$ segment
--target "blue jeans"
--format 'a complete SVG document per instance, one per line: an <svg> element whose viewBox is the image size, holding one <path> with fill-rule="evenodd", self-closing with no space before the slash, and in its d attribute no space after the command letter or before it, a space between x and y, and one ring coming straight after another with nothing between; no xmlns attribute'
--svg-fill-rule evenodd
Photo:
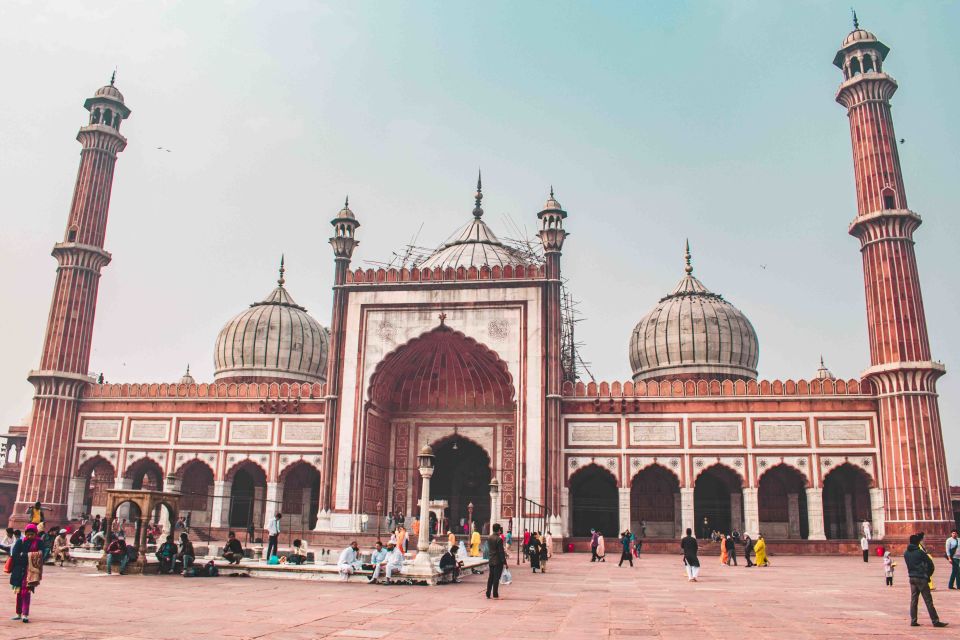
<svg viewBox="0 0 960 640"><path fill-rule="evenodd" d="M194 557L189 555L184 555L181 557L182 563L182 569L185 571L189 569L193 565L194 561Z"/></svg>
<svg viewBox="0 0 960 640"><path fill-rule="evenodd" d="M108 554L106 562L107 573L110 574L112 573L112 565L118 561L120 565L119 573L122 574L125 570L129 561L129 556L125 553L123 553L118 560L112 555Z"/></svg>
<svg viewBox="0 0 960 640"><path fill-rule="evenodd" d="M955 557L951 559L951 573L949 578L948 587L951 588L960 588L960 557L955 556Z"/></svg>

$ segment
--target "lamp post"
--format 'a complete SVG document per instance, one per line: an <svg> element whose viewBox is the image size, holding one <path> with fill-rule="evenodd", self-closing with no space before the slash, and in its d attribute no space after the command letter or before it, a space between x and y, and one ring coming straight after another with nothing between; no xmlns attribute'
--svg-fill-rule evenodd
<svg viewBox="0 0 960 640"><path fill-rule="evenodd" d="M491 508L490 512L489 533L493 534L493 525L496 523L499 516L500 507L499 500L499 484L495 476L494 476L489 483L490 499Z"/></svg>
<svg viewBox="0 0 960 640"><path fill-rule="evenodd" d="M376 506L377 508L377 523L378 527L377 532L377 540L379 541L381 538L381 527L383 518L382 517L382 511L383 505L382 501L378 501Z"/></svg>
<svg viewBox="0 0 960 640"><path fill-rule="evenodd" d="M473 514L474 506L472 501L467 504L468 516L468 533L472 533L473 529Z"/></svg>
<svg viewBox="0 0 960 640"><path fill-rule="evenodd" d="M422 478L420 509L420 519L421 523L417 547L418 552L413 564L425 571L432 571L431 561L428 552L430 541L430 535L429 526L423 526L424 522L429 522L429 508L430 482L434 469L434 457L432 448L427 444L421 450L418 456L419 471Z"/></svg>

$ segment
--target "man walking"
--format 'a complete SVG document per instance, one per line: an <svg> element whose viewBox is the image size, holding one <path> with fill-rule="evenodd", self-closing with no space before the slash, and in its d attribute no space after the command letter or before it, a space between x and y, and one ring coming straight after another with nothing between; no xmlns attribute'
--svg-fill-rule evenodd
<svg viewBox="0 0 960 640"><path fill-rule="evenodd" d="M267 528L268 536L268 542L266 551L263 557L268 561L273 556L278 554L278 540L280 532L280 523L282 515L280 512L277 512L274 518L268 522Z"/></svg>
<svg viewBox="0 0 960 640"><path fill-rule="evenodd" d="M919 626L917 621L918 599L922 596L934 627L946 627L947 623L941 622L934 606L929 586L929 580L934 572L934 564L926 552L919 547L920 540L919 536L915 534L910 536L909 543L904 554L904 560L907 567L911 591L910 611L911 621L911 626Z"/></svg>
<svg viewBox="0 0 960 640"><path fill-rule="evenodd" d="M591 529L591 554L592 552L591 562L595 562L600 559L598 555L597 551L599 544L599 534L595 529Z"/></svg>
<svg viewBox="0 0 960 640"><path fill-rule="evenodd" d="M863 535L860 540L861 547L863 560L865 563L869 561L869 540L867 536Z"/></svg>
<svg viewBox="0 0 960 640"><path fill-rule="evenodd" d="M744 534L743 539L745 548L745 552L746 568L754 566L751 560L751 555L754 549L754 543L748 534Z"/></svg>
<svg viewBox="0 0 960 640"><path fill-rule="evenodd" d="M681 541L681 547L683 554L683 560L688 577L688 581L696 583L700 568L700 564L698 558L698 545L696 540L692 533L691 528L686 528L686 535Z"/></svg>
<svg viewBox="0 0 960 640"><path fill-rule="evenodd" d="M731 534L726 537L726 547L728 555L728 565L732 564L734 566L738 565L737 561L736 548L736 541Z"/></svg>
<svg viewBox="0 0 960 640"><path fill-rule="evenodd" d="M498 588L506 561L506 556L502 536L502 528L500 524L494 524L492 528L492 532L487 541L489 556L489 572L486 590L486 598L499 598Z"/></svg>
<svg viewBox="0 0 960 640"><path fill-rule="evenodd" d="M958 553L960 545L960 540L958 540L958 530L953 529L949 538L946 541L945 553L948 560L951 564L951 572L948 584L948 589L956 589L960 588L960 553Z"/></svg>

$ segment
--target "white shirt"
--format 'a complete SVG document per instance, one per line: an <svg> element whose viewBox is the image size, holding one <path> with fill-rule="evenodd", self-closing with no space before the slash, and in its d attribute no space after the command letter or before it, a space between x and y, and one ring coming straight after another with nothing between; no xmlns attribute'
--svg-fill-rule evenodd
<svg viewBox="0 0 960 640"><path fill-rule="evenodd" d="M392 552L388 552L386 560L387 564L402 567L404 563L404 558L403 553L396 546Z"/></svg>
<svg viewBox="0 0 960 640"><path fill-rule="evenodd" d="M268 522L267 528L269 535L279 535L280 531L280 521L277 517Z"/></svg>
<svg viewBox="0 0 960 640"><path fill-rule="evenodd" d="M860 542L861 544L861 549L865 551L869 550L869 542L867 538L866 537L862 537Z"/></svg>
<svg viewBox="0 0 960 640"><path fill-rule="evenodd" d="M355 563L357 559L357 552L351 547L346 547L341 553L338 560L338 565L351 565Z"/></svg>

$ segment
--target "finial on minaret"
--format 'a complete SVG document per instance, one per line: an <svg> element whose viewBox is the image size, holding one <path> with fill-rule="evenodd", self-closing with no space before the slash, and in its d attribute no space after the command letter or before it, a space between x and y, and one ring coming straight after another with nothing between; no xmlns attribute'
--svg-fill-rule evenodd
<svg viewBox="0 0 960 640"><path fill-rule="evenodd" d="M283 287L285 283L284 272L285 274L285 257L282 253L281 260L279 270L279 277L277 282L280 287Z"/></svg>
<svg viewBox="0 0 960 640"><path fill-rule="evenodd" d="M554 189L552 184L550 187L550 198L553 199L554 197Z"/></svg>
<svg viewBox="0 0 960 640"><path fill-rule="evenodd" d="M481 207L481 202L483 197L482 190L482 175L480 169L478 169L478 174L477 189L475 195L475 207L473 211L474 216L479 219L483 215L483 211Z"/></svg>
<svg viewBox="0 0 960 640"><path fill-rule="evenodd" d="M115 82L116 72L116 68L115 68L112 73L110 81L110 85L113 86L114 86Z"/></svg>
<svg viewBox="0 0 960 640"><path fill-rule="evenodd" d="M824 360L822 354L820 356L820 366L821 368L825 368L824 364Z"/></svg>
<svg viewBox="0 0 960 640"><path fill-rule="evenodd" d="M345 201L344 208L347 209L349 208L349 195L346 195L345 197Z"/></svg>
<svg viewBox="0 0 960 640"><path fill-rule="evenodd" d="M857 15L855 10L851 6L851 10L854 30L855 30L859 29L859 23Z"/></svg>
<svg viewBox="0 0 960 640"><path fill-rule="evenodd" d="M441 312L438 316L441 325L444 326L447 315L446 313Z"/></svg>
<svg viewBox="0 0 960 640"><path fill-rule="evenodd" d="M686 274L691 275L693 271L691 260L692 258L690 247L689 239L687 238L685 248L685 270Z"/></svg>
<svg viewBox="0 0 960 640"><path fill-rule="evenodd" d="M190 367L189 362L186 367L186 375L189 376L190 374Z"/></svg>

